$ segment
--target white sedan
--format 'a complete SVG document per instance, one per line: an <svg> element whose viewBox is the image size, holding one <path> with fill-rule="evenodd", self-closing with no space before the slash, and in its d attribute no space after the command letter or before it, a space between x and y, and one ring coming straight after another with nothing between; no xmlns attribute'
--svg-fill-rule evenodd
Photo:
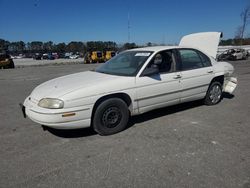
<svg viewBox="0 0 250 188"><path fill-rule="evenodd" d="M220 32L207 32L188 35L183 37L179 46L162 46L141 48L124 51L99 67L94 71L81 72L57 78L46 82L36 87L32 92L25 100L22 107L24 115L29 117L33 121L46 126L58 129L72 129L88 127L92 126L94 130L101 135L108 135L116 133L125 129L130 116L144 113L151 110L190 101L203 99L205 104L212 105L219 103L222 97L222 92L232 93L237 85L237 79L232 76L234 69L232 65L226 62L216 62L215 58L219 41L221 36Z"/></svg>

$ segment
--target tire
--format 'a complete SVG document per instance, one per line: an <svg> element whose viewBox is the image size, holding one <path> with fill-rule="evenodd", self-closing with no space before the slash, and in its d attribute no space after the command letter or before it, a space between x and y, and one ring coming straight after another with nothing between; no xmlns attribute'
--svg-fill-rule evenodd
<svg viewBox="0 0 250 188"><path fill-rule="evenodd" d="M125 129L127 125L129 118L129 112L127 104L121 99L117 98L111 98L104 101L100 104L98 105L94 114L92 122L93 128L99 135L111 135L119 132Z"/></svg>
<svg viewBox="0 0 250 188"><path fill-rule="evenodd" d="M207 105L215 105L219 103L221 101L222 97L222 86L220 82L214 81L216 82L212 82L210 85L205 97L204 102Z"/></svg>

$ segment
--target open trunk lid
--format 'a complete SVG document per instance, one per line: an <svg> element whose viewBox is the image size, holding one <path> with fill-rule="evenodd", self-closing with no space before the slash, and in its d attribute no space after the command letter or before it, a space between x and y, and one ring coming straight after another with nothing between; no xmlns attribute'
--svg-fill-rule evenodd
<svg viewBox="0 0 250 188"><path fill-rule="evenodd" d="M222 32L203 32L199 33L195 33L187 35L183 37L182 38L178 46L191 47L199 49L214 58L216 58L216 56L220 39L223 35Z"/></svg>

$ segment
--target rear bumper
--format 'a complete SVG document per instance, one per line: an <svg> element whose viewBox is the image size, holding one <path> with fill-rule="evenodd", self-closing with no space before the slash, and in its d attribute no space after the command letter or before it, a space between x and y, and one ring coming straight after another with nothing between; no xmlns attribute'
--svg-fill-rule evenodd
<svg viewBox="0 0 250 188"><path fill-rule="evenodd" d="M228 93L232 94L236 88L238 83L238 81L236 77L226 77L224 81L223 91L227 93Z"/></svg>
<svg viewBox="0 0 250 188"><path fill-rule="evenodd" d="M27 98L24 102L24 104L19 106L23 107L22 108L22 112L25 118L27 116L28 118L37 123L43 125L57 129L74 129L81 128L90 127L91 123L91 115L92 107L90 106L84 106L75 108L61 109L46 109L39 107Z"/></svg>

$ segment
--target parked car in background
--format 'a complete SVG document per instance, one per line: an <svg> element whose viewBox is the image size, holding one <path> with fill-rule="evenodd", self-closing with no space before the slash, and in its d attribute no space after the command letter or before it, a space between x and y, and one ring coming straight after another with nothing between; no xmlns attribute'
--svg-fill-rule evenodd
<svg viewBox="0 0 250 188"><path fill-rule="evenodd" d="M229 49L223 52L222 54L218 55L217 59L218 61L229 60L238 60L247 59L248 57L248 51L244 49L239 48L235 48L233 49Z"/></svg>
<svg viewBox="0 0 250 188"><path fill-rule="evenodd" d="M4 52L0 52L0 69L15 68L14 62L13 61L11 57L8 53Z"/></svg>
<svg viewBox="0 0 250 188"><path fill-rule="evenodd" d="M55 58L53 54L54 53L46 53L42 55L42 59L49 60L54 60Z"/></svg>
<svg viewBox="0 0 250 188"><path fill-rule="evenodd" d="M55 58L53 59L58 59L59 57L58 53L54 52L56 53L52 53L52 56Z"/></svg>
<svg viewBox="0 0 250 188"><path fill-rule="evenodd" d="M72 54L73 56L73 53L71 52L66 52L64 55L65 60L66 59L69 59Z"/></svg>
<svg viewBox="0 0 250 188"><path fill-rule="evenodd" d="M42 59L47 60L48 59L48 55L49 54L45 53L42 55Z"/></svg>
<svg viewBox="0 0 250 188"><path fill-rule="evenodd" d="M37 60L41 60L42 58L42 54L38 53L36 53L33 55L33 59Z"/></svg>
<svg viewBox="0 0 250 188"><path fill-rule="evenodd" d="M25 55L21 54L17 54L19 55L11 55L11 58L14 59L21 59L25 57Z"/></svg>
<svg viewBox="0 0 250 188"><path fill-rule="evenodd" d="M71 59L78 59L80 56L76 54L73 54L68 57Z"/></svg>
<svg viewBox="0 0 250 188"><path fill-rule="evenodd" d="M36 87L25 100L22 106L22 110L24 117L28 116L33 121L46 126L58 129L73 129L93 126L94 130L101 135L108 135L116 133L125 129L129 120L130 116L144 113L154 109L160 108L185 102L202 99L206 105L215 105L221 101L223 92L231 93L235 90L237 83L237 79L233 77L234 67L230 64L226 62L218 62L214 59L216 55L221 33L217 32L207 32L188 35L183 37L179 46L164 46L140 48L125 51L119 54L100 66L94 71L81 72L57 78L46 82Z"/></svg>

